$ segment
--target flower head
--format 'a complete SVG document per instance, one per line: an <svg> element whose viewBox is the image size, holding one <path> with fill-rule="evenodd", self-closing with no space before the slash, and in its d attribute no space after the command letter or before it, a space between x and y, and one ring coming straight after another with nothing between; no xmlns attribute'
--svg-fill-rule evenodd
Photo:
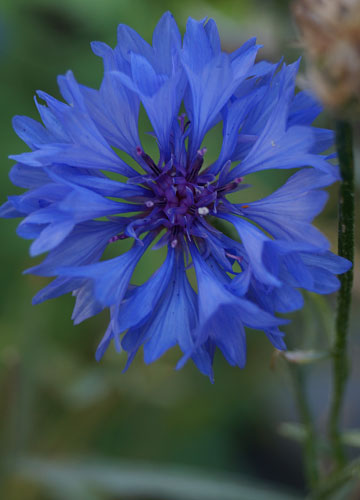
<svg viewBox="0 0 360 500"><path fill-rule="evenodd" d="M358 117L360 107L360 0L296 0L293 5L293 12L301 33L301 41L307 51L310 61L308 74L311 82L320 99L334 112L349 117Z"/></svg>
<svg viewBox="0 0 360 500"><path fill-rule="evenodd" d="M110 309L110 323L95 356L100 359L110 342L128 354L128 365L143 345L145 362L152 362L176 344L184 352L178 367L191 358L202 372L212 378L213 354L218 347L230 364L243 367L245 363L245 327L263 330L276 348L284 350L283 334L278 328L286 321L274 315L303 307L299 288L328 294L340 285L335 275L348 269L350 263L330 253L328 240L310 223L324 206L327 196L321 189L338 179L338 170L321 152L329 148L333 141L333 132L310 126L321 109L310 95L294 92L297 63L288 66L254 61L259 48L252 39L230 55L222 52L215 22L189 19L183 41L171 14L165 13L155 28L152 47L126 25L118 27L118 44L114 50L99 41L92 44L93 51L104 60L104 76L99 91L79 85L71 72L58 78L65 104L42 92L37 93L46 105L36 102L43 124L26 117L14 117L15 132L31 147L31 152L11 156L17 162L10 174L13 183L28 189L23 195L10 197L2 208L2 217L23 217L18 229L19 236L35 240L29 249L32 255L49 252L44 261L27 272L56 278L34 297L35 304L71 291L76 298L73 320L78 323L106 308ZM283 186L263 199L245 203L241 202L247 174L269 169L298 169ZM167 247L167 255L161 267L141 286L131 285L132 273L144 253L160 246ZM152 158L142 145L138 133L139 104L144 107L151 123L158 147L158 155ZM222 147L216 161L209 164L206 158L206 133L221 121L223 129ZM122 239L132 239L132 248L111 259L101 260L105 248ZM187 270L192 266L196 272L197 292L190 283ZM116 147L132 159L128 163L115 152ZM232 227L234 232L225 234L217 228L222 225ZM237 192L238 203L231 203L228 196ZM113 173L121 175L121 181L114 179Z"/></svg>

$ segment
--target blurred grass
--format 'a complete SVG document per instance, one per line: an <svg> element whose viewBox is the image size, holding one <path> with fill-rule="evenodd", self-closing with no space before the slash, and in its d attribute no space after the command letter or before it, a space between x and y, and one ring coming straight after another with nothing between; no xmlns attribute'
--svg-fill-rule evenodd
<svg viewBox="0 0 360 500"><path fill-rule="evenodd" d="M30 298L46 283L44 279L20 273L36 262L28 256L29 243L15 236L17 221L9 220L1 223L0 357L0 432L2 464L1 497L7 499L88 498L160 498L158 493L142 491L121 493L96 487L69 494L65 483L72 473L72 459L79 456L96 458L100 464L121 461L145 462L151 464L176 464L212 472L226 471L260 485L264 481L301 490L303 486L299 448L275 433L280 420L297 420L287 377L280 361L273 372L269 367L273 350L262 334L252 331L248 332L248 365L243 371L232 368L218 355L215 362L215 385L211 385L190 363L179 373L173 369L180 354L175 349L153 365L145 366L140 355L125 375L121 374L126 359L110 350L99 365L94 360L95 349L106 327L106 312L74 328L70 319L73 299L68 296L33 307ZM41 89L59 97L55 76L71 68L81 83L97 86L101 79L101 61L90 52L89 41L98 39L115 46L117 23L128 23L148 40L158 19L165 10L171 9L183 31L189 14L198 18L208 15L216 17L225 49L234 49L255 33L264 45L261 55L274 61L284 54L289 62L297 59L299 52L291 46L294 38L286 1L182 1L109 0L101 2L78 0L64 0L61 4L52 0L3 0L0 9L0 58L1 142L0 199L20 191L9 182L7 174L12 163L5 158L10 154L26 150L11 128L11 117L18 113L37 118L33 101L34 90ZM325 343L324 324L332 321L334 298L314 302L308 294L304 311L292 315L294 323L286 328L289 347L320 347ZM44 463L37 462L38 471L46 478L53 463L61 459L63 477L51 490L44 488L44 481L31 472L32 482L26 481L15 466L16 456L43 457ZM314 410L319 420L327 402L328 372L322 366L309 369L315 383L310 388ZM332 198L317 223L334 243L336 236L336 188L331 188ZM263 196L280 184L279 176L268 173L252 175L252 196ZM220 134L208 138L209 158L214 157L220 146ZM154 258L144 260L135 277L136 282L142 282ZM145 139L147 148L154 148L153 139ZM140 129L146 131L146 122L141 122ZM248 500L261 498L254 493ZM56 461L47 463L47 456ZM190 498L185 496L163 498Z"/></svg>

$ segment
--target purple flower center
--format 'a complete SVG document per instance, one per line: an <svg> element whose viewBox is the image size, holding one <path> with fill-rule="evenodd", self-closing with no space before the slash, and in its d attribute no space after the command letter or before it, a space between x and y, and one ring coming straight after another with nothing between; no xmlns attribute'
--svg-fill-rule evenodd
<svg viewBox="0 0 360 500"><path fill-rule="evenodd" d="M173 157L168 163L163 166L158 165L138 146L137 153L143 160L149 169L149 174L142 178L142 183L152 190L153 196L145 202L145 206L148 211L144 217L143 221L153 226L162 226L170 231L170 243L174 248L178 243L178 236L184 234L190 239L192 234L195 234L197 225L203 223L203 218L209 214L217 212L218 202L228 193L236 189L242 181L241 177L226 185L219 185L219 181L214 175L200 171L203 165L206 148L199 150L191 163L184 166Z"/></svg>

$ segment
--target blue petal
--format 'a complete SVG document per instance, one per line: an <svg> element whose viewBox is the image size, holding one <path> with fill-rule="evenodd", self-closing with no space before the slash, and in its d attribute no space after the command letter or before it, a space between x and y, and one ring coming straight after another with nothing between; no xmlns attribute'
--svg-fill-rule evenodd
<svg viewBox="0 0 360 500"><path fill-rule="evenodd" d="M192 331L195 329L197 321L196 302L196 295L188 281L185 270L182 253L177 252L175 264L171 281L163 296L155 315L146 327L146 334L144 340L144 359L146 363L150 363L156 360L168 349L178 344L183 352L188 352L193 348Z"/></svg>
<svg viewBox="0 0 360 500"><path fill-rule="evenodd" d="M265 333L275 348L279 350L286 350L286 345L283 339L284 334L277 329L273 329L269 330L266 330Z"/></svg>
<svg viewBox="0 0 360 500"><path fill-rule="evenodd" d="M142 205L129 204L112 201L84 188L76 186L74 190L57 203L55 203L48 207L37 210L28 215L22 224L50 224L42 232L38 239L33 243L30 249L31 255L35 255L52 249L60 243L72 230L76 223L82 222L107 215L134 211L142 209Z"/></svg>
<svg viewBox="0 0 360 500"><path fill-rule="evenodd" d="M58 268L56 271L59 275L71 277L85 278L93 280L94 298L105 307L110 306L122 300L125 294L134 270L139 260L154 236L150 234L143 239L143 245L134 245L131 250L120 256L106 261L84 266Z"/></svg>
<svg viewBox="0 0 360 500"><path fill-rule="evenodd" d="M313 286L308 288L308 290L316 293L323 294L327 294L332 293L336 291L340 288L340 282L337 277L332 274L332 273L325 269L316 267L308 266L308 269L312 275L313 279Z"/></svg>
<svg viewBox="0 0 360 500"><path fill-rule="evenodd" d="M334 181L339 179L338 167L330 163L324 158L313 153L316 149L316 134L311 128L300 126L293 126L285 132L277 133L267 126L243 162L231 172L233 178L246 175L257 171L275 168L285 169L296 168L306 166L312 166L322 172L331 174ZM277 120L274 116L273 121Z"/></svg>
<svg viewBox="0 0 360 500"><path fill-rule="evenodd" d="M281 313L292 312L298 310L302 308L304 304L304 300L302 295L299 291L292 287L285 285L281 287L274 288L273 293L273 298L274 302L273 306L274 310Z"/></svg>
<svg viewBox="0 0 360 500"><path fill-rule="evenodd" d="M188 78L191 91L191 104L186 107L192 123L189 148L190 160L194 157L203 139L204 135L213 123L218 114L244 78L250 67L254 62L258 47L253 47L232 60L226 53L215 53L211 41L208 37L202 22L198 22L189 18L185 35L182 56L182 60Z"/></svg>
<svg viewBox="0 0 360 500"><path fill-rule="evenodd" d="M209 377L211 383L214 383L213 362L214 354L216 346L214 342L210 339L201 346L202 347L197 348L192 355L191 358L201 373ZM180 362L177 367L178 368L182 367L182 363Z"/></svg>
<svg viewBox="0 0 360 500"><path fill-rule="evenodd" d="M114 335L112 327L112 322L110 322L104 335L104 336L99 344L95 354L95 359L99 362L105 353L112 339L115 339L115 345L119 353L121 351L121 347L119 343L116 340L117 337L115 336Z"/></svg>
<svg viewBox="0 0 360 500"><path fill-rule="evenodd" d="M53 138L51 142L62 142L66 143L71 141L68 135L61 122L47 106L39 103L36 96L34 98L35 104L42 120L47 130Z"/></svg>
<svg viewBox="0 0 360 500"><path fill-rule="evenodd" d="M204 26L205 32L207 36L212 52L212 54L216 56L216 55L220 54L221 50L221 43L219 33L215 22L213 19L209 19Z"/></svg>
<svg viewBox="0 0 360 500"><path fill-rule="evenodd" d="M196 334L196 346L202 345L210 336L220 348L230 363L243 366L245 359L243 325L253 328L271 328L283 324L284 320L276 318L262 310L257 306L249 301L242 299L231 293L229 289L213 275L205 262L193 245L191 251L194 263L198 285L199 328ZM230 332L234 332L235 338L229 338Z"/></svg>
<svg viewBox="0 0 360 500"><path fill-rule="evenodd" d="M8 197L9 199L16 209L20 211L24 214L28 214L36 210L47 207L52 203L60 201L70 192L69 188L65 186L57 185L53 183L49 183L28 191L21 195Z"/></svg>
<svg viewBox="0 0 360 500"><path fill-rule="evenodd" d="M106 72L99 91L82 86L81 90L85 103L90 115L100 132L111 145L123 150L136 160L136 148L140 143L137 128L139 109L139 100L136 94L124 86L118 78L114 78L111 72Z"/></svg>
<svg viewBox="0 0 360 500"><path fill-rule="evenodd" d="M38 237L46 226L47 225L41 224L34 224L23 222L17 227L16 233L19 236L25 239L34 239Z"/></svg>
<svg viewBox="0 0 360 500"><path fill-rule="evenodd" d="M168 74L158 73L147 59L141 55L134 53L131 56L131 69L132 73L130 78L124 73L119 72L112 74L114 78L118 78L128 87L138 93L153 126L160 145L161 151L168 153L170 145L169 144L170 131L174 120L178 112L185 88L185 81L183 71L176 53L172 55L172 74Z"/></svg>
<svg viewBox="0 0 360 500"><path fill-rule="evenodd" d="M233 102L225 113L223 132L223 142L220 154L216 162L210 167L210 172L216 175L226 162L231 159L239 138L239 128L244 119L245 115L249 112L255 101L261 98L262 92L262 88L261 90L246 96Z"/></svg>
<svg viewBox="0 0 360 500"><path fill-rule="evenodd" d="M75 225L73 221L69 220L65 220L63 221L59 221L54 224L50 224L44 229L36 240L32 244L30 248L30 255L35 256L50 250L52 249L62 242L70 233L73 229Z"/></svg>
<svg viewBox="0 0 360 500"><path fill-rule="evenodd" d="M83 285L84 279L75 279L63 277L59 277L54 279L51 283L42 289L34 296L32 302L34 306L44 301L49 299L56 298L64 294L71 292L76 289Z"/></svg>
<svg viewBox="0 0 360 500"><path fill-rule="evenodd" d="M87 109L79 86L71 72L68 72L65 77L59 77L59 83L62 91L69 101L70 106L61 103L44 92L38 92L38 95L45 100L50 109L65 130L70 140L73 144L73 161L77 162L77 157L76 153L77 149L88 150L87 159L91 166L90 156L92 152L94 156L93 164L96 159L101 163L107 160L109 164L109 169L113 168L124 175L130 176L134 175L134 170L130 167L114 153L109 145L97 128L90 116ZM56 161L66 163L66 159L65 150L68 154L67 161L70 161L71 151L71 144L62 145L54 143L53 147L58 147L60 153L64 149L65 158ZM75 163L72 166L83 166ZM93 168L106 168L106 166ZM54 157L52 163L56 162Z"/></svg>
<svg viewBox="0 0 360 500"><path fill-rule="evenodd" d="M301 91L296 94L291 104L289 116L288 121L288 126L291 126L295 124L300 125L310 125L320 113L322 111L322 107L315 97L305 91Z"/></svg>
<svg viewBox="0 0 360 500"><path fill-rule="evenodd" d="M4 204L0 206L0 217L3 218L13 218L24 217L25 213L16 209L12 201L10 200L4 203Z"/></svg>
<svg viewBox="0 0 360 500"><path fill-rule="evenodd" d="M314 136L314 145L311 150L311 152L316 154L321 153L325 151L334 145L335 137L335 132L331 130L312 127L312 129Z"/></svg>
<svg viewBox="0 0 360 500"><path fill-rule="evenodd" d="M69 166L90 169L112 171L130 177L134 176L134 170L123 162L116 154L109 151L96 151L88 145L52 143L44 146L40 149L33 152L24 153L15 155L10 155L9 158L32 167L44 167L52 165L64 164Z"/></svg>
<svg viewBox="0 0 360 500"><path fill-rule="evenodd" d="M99 344L96 351L95 355L95 359L99 362L104 355L113 337L112 324L111 326L111 322L108 326L103 338L102 339Z"/></svg>
<svg viewBox="0 0 360 500"><path fill-rule="evenodd" d="M139 326L147 320L151 314L153 314L156 306L161 299L165 288L166 288L173 272L174 260L174 251L170 248L167 257L164 263L158 271L146 282L142 285L136 288L129 298L124 300L114 315L114 328L116 332L120 333L132 327Z"/></svg>
<svg viewBox="0 0 360 500"><path fill-rule="evenodd" d="M280 274L282 281L293 287L299 287L310 290L314 287L314 282L313 275L303 261L300 254L292 254L286 255L283 259L284 266L281 270L281 274Z"/></svg>
<svg viewBox="0 0 360 500"><path fill-rule="evenodd" d="M322 253L324 254L304 253L298 256L296 263L296 268L290 267L287 261L288 269L294 281L294 286L300 286L316 293L325 294L334 292L339 289L340 283L334 274L342 274L351 268L351 263L345 259L329 252Z"/></svg>
<svg viewBox="0 0 360 500"><path fill-rule="evenodd" d="M76 296L76 301L74 309L72 315L72 319L75 325L76 325L89 318L99 313L103 310L103 305L97 301L94 297L93 292L93 285L90 280L81 287L73 291L73 295Z"/></svg>
<svg viewBox="0 0 360 500"><path fill-rule="evenodd" d="M18 163L12 167L10 172L9 177L12 183L17 186L24 188L36 188L45 184L49 183L49 177L43 169L39 168L31 167Z"/></svg>
<svg viewBox="0 0 360 500"><path fill-rule="evenodd" d="M112 214L129 213L143 210L143 205L117 202L106 198L88 189L73 185L74 189L67 194L63 199L47 208L42 209L29 215L25 221L30 222L43 223L60 221L66 219L70 219L75 222L80 222Z"/></svg>
<svg viewBox="0 0 360 500"><path fill-rule="evenodd" d="M152 43L156 60L156 67L159 72L170 75L172 72L173 56L173 51L179 51L181 48L181 35L174 19L170 12L165 12L154 29Z"/></svg>
<svg viewBox="0 0 360 500"><path fill-rule="evenodd" d="M136 53L142 55L152 63L154 58L154 54L152 48L138 33L128 26L123 24L119 24L117 32L117 45L115 50L120 57L126 61L130 61L131 53Z"/></svg>
<svg viewBox="0 0 360 500"><path fill-rule="evenodd" d="M323 209L329 196L326 192L313 189L313 186L309 185L307 190L304 190L300 187L295 186L295 179L290 178L289 182L267 197L258 201L252 202L243 208L243 212L247 217L260 216L274 220L285 215L290 218L294 226L298 221L307 222L311 222Z"/></svg>
<svg viewBox="0 0 360 500"><path fill-rule="evenodd" d="M267 122L255 143L241 164L232 171L233 178L245 175L251 172L273 168L293 168L305 166L312 166L322 171L331 173L335 181L339 176L337 167L327 162L325 158L315 155L317 135L310 127L300 125L288 126L289 108L293 97L295 77L298 67L298 62L287 67L283 67L269 91L269 95L272 99L268 106L270 113L267 117ZM243 133L248 133L246 127ZM233 160L239 159L234 155Z"/></svg>
<svg viewBox="0 0 360 500"><path fill-rule="evenodd" d="M56 267L63 266L70 266L87 264L98 259L108 244L109 238L120 232L124 223L118 223L110 221L90 221L92 222L81 223L75 226L72 232L54 249L49 253L42 263L34 267L27 270L26 273L30 273L42 276L54 276Z"/></svg>
<svg viewBox="0 0 360 500"><path fill-rule="evenodd" d="M53 141L54 139L51 133L44 128L40 123L28 117L24 116L15 116L12 121L13 128L19 137L32 149L37 149L42 145Z"/></svg>
<svg viewBox="0 0 360 500"><path fill-rule="evenodd" d="M146 363L150 363L156 360L168 349L178 344L184 352L190 352L193 347L192 332L196 325L197 318L196 307L196 296L187 279L183 261L183 255L176 251L175 260L175 264L172 269L172 275L171 280L167 287L164 291L162 297L158 297L159 301L153 315L149 317L149 320L142 326L130 329L125 335L122 341L122 347L131 354L135 354L141 345L144 344L144 358Z"/></svg>
<svg viewBox="0 0 360 500"><path fill-rule="evenodd" d="M346 259L331 252L326 252L322 254L302 254L302 258L305 263L309 265L318 267L326 269L332 273L337 274L341 274L349 270L352 266L351 262Z"/></svg>
<svg viewBox="0 0 360 500"><path fill-rule="evenodd" d="M331 174L325 174L309 169L302 169L291 177L282 187L264 199L241 206L241 213L261 226L273 236L277 238L296 241L325 250L329 249L329 242L317 229L310 224L313 219L323 208L327 199L327 193L315 189L332 183L333 179Z"/></svg>
<svg viewBox="0 0 360 500"><path fill-rule="evenodd" d="M151 198L153 195L152 191L141 186L134 184L126 183L110 179L104 175L85 175L70 167L59 166L51 168L51 173L57 175L53 177L56 181L65 183L73 187L76 185L91 189L94 192L102 195L102 196L119 198L138 197L144 197Z"/></svg>
<svg viewBox="0 0 360 500"><path fill-rule="evenodd" d="M87 108L98 129L107 140L113 145L125 151L136 159L136 148L140 143L137 127L140 101L137 95L122 84L119 79L112 77L111 72L124 70L129 71L129 64L124 62L117 54L117 51L112 49L103 43L97 42L92 42L92 48L95 54L103 58L103 61L105 74L99 91L83 86L80 88Z"/></svg>
<svg viewBox="0 0 360 500"><path fill-rule="evenodd" d="M239 235L245 248L255 276L256 276L259 281L275 286L279 286L280 284L279 280L275 276L271 274L264 264L263 257L264 247L265 243L271 241L269 238L254 225L241 218L228 215L222 215L220 216L233 224Z"/></svg>

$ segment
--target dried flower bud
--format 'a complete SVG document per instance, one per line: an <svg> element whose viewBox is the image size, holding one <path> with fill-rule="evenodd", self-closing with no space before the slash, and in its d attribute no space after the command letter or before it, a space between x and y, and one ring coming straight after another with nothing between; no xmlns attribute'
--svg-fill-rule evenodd
<svg viewBox="0 0 360 500"><path fill-rule="evenodd" d="M301 33L301 41L310 59L310 65L308 75L312 85L323 103L336 113L347 116L359 116L360 108L360 0L296 0L293 5L293 13Z"/></svg>

